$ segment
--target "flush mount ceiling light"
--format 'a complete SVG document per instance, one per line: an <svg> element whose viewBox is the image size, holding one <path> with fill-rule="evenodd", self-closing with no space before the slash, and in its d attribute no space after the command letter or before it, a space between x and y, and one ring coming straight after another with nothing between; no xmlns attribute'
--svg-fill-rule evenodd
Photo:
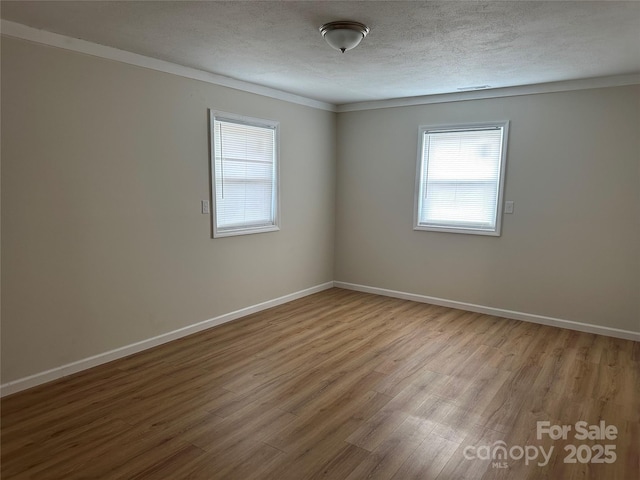
<svg viewBox="0 0 640 480"><path fill-rule="evenodd" d="M352 21L335 21L323 25L320 29L321 34L330 46L343 53L356 47L369 32L370 30L367 26L361 23Z"/></svg>

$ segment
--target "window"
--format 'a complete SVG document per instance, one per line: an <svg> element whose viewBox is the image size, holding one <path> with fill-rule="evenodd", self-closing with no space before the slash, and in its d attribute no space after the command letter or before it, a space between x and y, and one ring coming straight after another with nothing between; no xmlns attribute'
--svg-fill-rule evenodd
<svg viewBox="0 0 640 480"><path fill-rule="evenodd" d="M499 123L420 128L419 152L416 185L414 229L446 232L479 234L499 236L501 224L500 208L504 183L508 122Z"/></svg>
<svg viewBox="0 0 640 480"><path fill-rule="evenodd" d="M213 231L214 237L259 233L278 230L278 123L270 121L214 112L210 112L212 130L212 177L214 206L213 211Z"/></svg>

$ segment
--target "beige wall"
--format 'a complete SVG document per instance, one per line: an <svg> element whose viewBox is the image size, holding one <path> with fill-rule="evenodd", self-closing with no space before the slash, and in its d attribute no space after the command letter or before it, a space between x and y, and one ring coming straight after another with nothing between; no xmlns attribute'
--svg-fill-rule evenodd
<svg viewBox="0 0 640 480"><path fill-rule="evenodd" d="M634 86L343 113L339 115L336 239L336 280L575 321L640 332L640 87ZM493 237L418 231L412 231L413 201L419 125L477 122L510 119L505 199L515 201L515 214L503 216L502 237Z"/></svg>
<svg viewBox="0 0 640 480"><path fill-rule="evenodd" d="M242 308L333 280L335 149L335 114L106 60L7 38L2 38L2 384ZM211 240L209 217L200 213L200 200L209 197L207 108L281 121L281 232Z"/></svg>
<svg viewBox="0 0 640 480"><path fill-rule="evenodd" d="M336 114L49 47L2 38L2 384L335 279L349 282L635 331L640 331L640 87L636 86ZM502 238L412 231L412 219L418 125L464 122L511 119L505 199L515 200L515 214L504 217ZM199 214L200 200L208 198L207 108L281 121L281 232L211 240L209 216Z"/></svg>

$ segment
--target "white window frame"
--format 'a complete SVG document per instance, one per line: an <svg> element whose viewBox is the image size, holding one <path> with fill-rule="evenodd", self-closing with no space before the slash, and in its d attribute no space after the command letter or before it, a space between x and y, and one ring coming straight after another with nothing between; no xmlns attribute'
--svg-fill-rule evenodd
<svg viewBox="0 0 640 480"><path fill-rule="evenodd" d="M424 125L419 127L418 149L416 178L414 200L414 230L494 236L501 236L502 217L506 167L509 124L508 120L502 121L447 125ZM422 187L423 169L428 167L423 160L424 144L427 133L434 132L461 131L491 129L492 128L502 128L503 133L502 138L498 185L498 193L496 203L496 222L495 229L472 228L467 226L442 226L421 224L420 222L423 194Z"/></svg>
<svg viewBox="0 0 640 480"><path fill-rule="evenodd" d="M280 230L280 202L279 181L280 123L276 121L251 117L209 109L210 162L212 205L211 212L212 216L213 238L217 238L233 236L271 232ZM272 129L274 130L274 152L272 210L273 224L256 226L249 225L231 228L218 228L216 197L217 199L215 164L216 155L215 120L225 121Z"/></svg>

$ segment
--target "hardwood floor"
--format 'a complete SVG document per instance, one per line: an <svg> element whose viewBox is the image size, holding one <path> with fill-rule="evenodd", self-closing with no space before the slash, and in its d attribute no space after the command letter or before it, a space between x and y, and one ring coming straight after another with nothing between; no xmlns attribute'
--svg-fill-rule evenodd
<svg viewBox="0 0 640 480"><path fill-rule="evenodd" d="M2 479L321 479L574 479L639 479L640 343L338 289L331 289L3 399L2 404ZM616 440L575 440L577 421L596 426L601 420L618 428ZM572 426L567 439L536 438L536 421ZM597 445L613 445L616 459L613 463L580 463L601 454ZM501 441L505 442L509 458L486 459L486 447ZM577 448L577 463L563 463L572 444ZM524 450L531 456L539 455L531 462L517 456ZM540 448L552 452L545 465Z"/></svg>

